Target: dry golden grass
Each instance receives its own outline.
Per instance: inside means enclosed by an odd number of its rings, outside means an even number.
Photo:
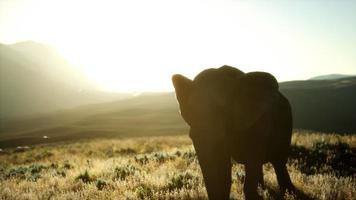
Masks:
[[[200,169],[190,139],[186,136],[163,136],[159,137],[150,137],[119,139],[100,139],[49,145],[39,145],[18,153],[14,150],[6,150],[0,154],[0,199],[157,199],[206,199],[207,197]],[[311,198],[320,199],[356,199],[356,185],[355,166],[350,165],[355,158],[356,136],[346,135],[296,132],[293,136],[293,150],[288,165],[292,180],[296,187]],[[297,199],[302,197],[291,194],[279,194],[274,168],[269,164],[264,164],[264,180],[267,188],[260,188],[260,193],[266,199]],[[243,165],[233,164],[233,181],[231,199],[243,199],[243,184],[244,174]]]

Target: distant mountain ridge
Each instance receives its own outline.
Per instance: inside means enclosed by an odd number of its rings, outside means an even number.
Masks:
[[[72,109],[29,117],[10,120],[0,120],[0,148],[19,145],[61,141],[68,140],[85,138],[106,137],[116,137],[161,135],[184,134],[188,134],[188,127],[179,114],[179,109],[174,93],[155,93],[151,94],[144,94],[118,101],[82,106]],[[293,112],[293,120],[294,128],[326,132],[331,132],[356,134],[356,77],[351,77],[334,80],[317,80],[295,81],[280,83],[280,90],[289,100],[292,106]],[[45,135],[50,138],[45,140],[42,138]]]
[[[55,49],[49,46],[39,43],[32,41],[25,41],[10,45],[8,46],[12,49],[27,58],[32,63],[25,66],[27,68],[39,74],[44,76],[48,79],[54,81],[59,82],[72,88],[78,90],[94,90],[99,88],[90,80],[81,71],[66,60],[62,57],[59,54]]]
[[[289,100],[292,106],[293,110],[294,127],[296,128],[313,130],[326,132],[349,133],[356,133],[356,76],[350,76],[350,77],[326,80],[317,80],[297,81],[287,82],[280,84],[281,91]]]
[[[329,74],[325,75],[322,75],[313,77],[308,80],[332,80],[336,79],[345,78],[356,76],[356,75],[352,75],[340,74]]]
[[[125,94],[106,93],[96,90],[96,86],[89,82],[85,76],[79,72],[51,48],[39,43],[29,42],[24,42],[12,45],[0,45],[0,148],[25,144],[30,144],[96,137],[111,137],[176,134],[187,133],[188,127],[181,118],[174,93],[146,93],[136,96]],[[288,98],[292,106],[294,128],[305,129],[327,132],[350,133],[356,133],[356,76],[324,75],[311,80],[283,82],[279,84],[281,92]],[[43,136],[48,136],[47,140],[43,140]]]
[[[39,43],[29,41],[8,45],[0,44],[0,118],[14,117],[24,115],[54,111],[60,109],[72,108],[76,106],[92,103],[97,103],[116,100],[126,96],[126,94],[121,94],[105,93],[97,90],[98,87],[93,84],[86,78],[84,74],[77,70],[67,61],[60,56],[54,49]]]
[[[356,84],[355,82],[356,76],[349,76],[349,77],[333,79],[312,80],[305,80],[289,81],[280,83],[280,89],[316,89],[327,88],[331,89],[332,88],[351,87]]]

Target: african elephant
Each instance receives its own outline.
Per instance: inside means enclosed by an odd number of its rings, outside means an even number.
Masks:
[[[219,200],[229,199],[231,183],[231,159],[245,165],[246,176],[244,186],[244,192],[246,199],[258,199],[257,188],[259,183],[263,185],[263,178],[262,165],[267,162],[272,163],[277,175],[278,182],[282,191],[288,189],[293,191],[294,188],[286,168],[286,164],[289,152],[292,132],[292,123],[291,108],[288,100],[278,91],[278,82],[270,73],[258,72],[245,73],[235,68],[226,65],[216,69],[212,68],[204,70],[191,80],[179,74],[173,75],[172,79],[180,109],[181,115],[190,128],[189,135],[193,143],[203,175],[209,199]]]

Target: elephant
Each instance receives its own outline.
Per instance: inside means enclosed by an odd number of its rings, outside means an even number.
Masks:
[[[180,110],[181,116],[190,127],[189,136],[192,140],[203,176],[209,200],[215,200],[229,199],[230,194],[232,161],[244,164],[245,168],[244,193],[246,199],[261,199],[257,192],[258,184],[263,185],[263,173],[262,168],[263,164],[269,162],[273,165],[281,191],[289,190],[293,191],[294,187],[287,170],[286,165],[290,149],[292,130],[292,111],[289,101],[280,93],[278,83],[274,76],[266,72],[255,72],[245,73],[238,69],[230,66],[225,65],[219,68],[210,68],[202,71],[192,80],[180,74],[173,75],[172,80]]]

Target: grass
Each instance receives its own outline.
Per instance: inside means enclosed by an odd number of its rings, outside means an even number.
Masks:
[[[0,153],[0,199],[158,199],[206,199],[207,197],[202,176],[191,141],[187,136],[159,136],[153,137],[130,138],[124,139],[100,139],[84,140],[76,142],[34,146],[20,153],[14,149],[7,149]],[[288,167],[293,183],[310,198],[321,199],[356,199],[356,171],[354,163],[356,163],[356,135],[348,135],[328,134],[296,131],[293,136],[291,156],[288,163]],[[273,167],[269,164],[264,164],[264,173],[265,189],[259,188],[260,194],[266,199],[299,199],[293,194],[281,194],[278,189],[276,178]],[[233,168],[233,179],[231,199],[243,199],[243,182],[245,175],[243,165],[234,163]]]

